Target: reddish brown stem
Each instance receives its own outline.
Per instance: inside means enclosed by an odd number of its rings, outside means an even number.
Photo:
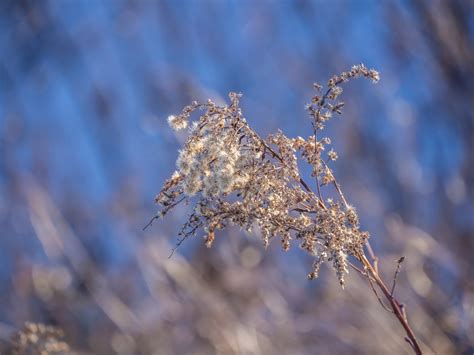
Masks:
[[[423,355],[414,333],[410,326],[406,315],[406,311],[403,305],[393,296],[388,288],[380,277],[377,271],[374,267],[369,261],[365,255],[361,255],[360,260],[369,274],[368,277],[372,277],[376,284],[382,292],[384,296],[390,304],[394,314],[403,327],[407,335],[406,340],[411,346],[414,351],[416,355]]]

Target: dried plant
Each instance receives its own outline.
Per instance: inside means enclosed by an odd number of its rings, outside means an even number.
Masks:
[[[330,79],[324,89],[322,85],[314,84],[316,94],[306,108],[311,118],[312,135],[305,139],[301,137],[289,138],[280,131],[264,139],[249,126],[239,106],[240,94],[229,93],[230,105],[219,106],[210,100],[202,104],[195,102],[185,107],[180,115],[168,117],[168,122],[173,129],[178,130],[189,128],[189,135],[177,161],[177,169],[165,183],[155,200],[162,208],[146,227],[156,219],[162,217],[179,204],[185,201],[193,206],[192,212],[179,233],[180,237],[176,247],[188,238],[204,232],[206,245],[210,248],[215,238],[215,231],[230,225],[237,225],[246,230],[259,232],[266,247],[274,236],[280,239],[284,250],[288,250],[293,241],[297,241],[302,248],[314,257],[314,263],[308,279],[317,278],[322,263],[330,262],[335,270],[340,284],[344,287],[344,278],[350,266],[366,277],[382,306],[395,315],[404,328],[407,335],[406,340],[417,354],[422,354],[419,345],[408,323],[405,308],[393,295],[398,267],[390,290],[378,274],[377,259],[368,242],[369,234],[360,230],[358,213],[347,201],[330,165],[339,157],[333,149],[329,149],[331,142],[330,138],[320,136],[328,120],[335,114],[340,114],[344,104],[338,99],[343,90],[340,85],[354,78],[365,77],[377,83],[380,73],[361,64]],[[301,160],[310,165],[315,189],[303,179],[298,163]],[[325,198],[323,188],[329,185],[334,186],[338,199]],[[391,306],[386,305],[378,295],[377,287]],[[200,117],[192,122],[191,115],[197,111],[201,111]],[[363,266],[359,267],[348,260],[351,256]],[[371,260],[367,257],[364,246]]]
[[[26,322],[23,328],[12,336],[12,349],[11,353],[20,355],[29,354],[35,355],[60,354],[70,354],[70,349],[68,344],[61,340],[64,335],[62,331],[54,327],[38,323]]]

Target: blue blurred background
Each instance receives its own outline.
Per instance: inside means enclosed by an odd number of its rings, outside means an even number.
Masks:
[[[382,72],[377,86],[361,80],[346,85],[344,95],[346,106],[342,120],[334,119],[327,130],[340,157],[335,168],[348,199],[357,207],[364,227],[371,232],[372,242],[382,259],[381,267],[389,280],[401,255],[407,256],[396,292],[408,307],[414,329],[428,351],[470,354],[474,351],[474,36],[474,2],[470,0],[434,1],[220,1],[216,0],[162,1],[117,0],[1,1],[0,8],[0,348],[8,349],[10,335],[28,321],[52,324],[64,330],[66,340],[76,352],[99,354],[252,354],[409,353],[397,323],[381,309],[362,278],[351,273],[346,291],[340,290],[329,268],[318,281],[309,282],[305,279],[312,260],[296,248],[285,254],[276,242],[266,252],[255,236],[241,235],[236,229],[221,233],[214,248],[207,250],[200,239],[187,241],[170,260],[168,255],[187,212],[185,207],[143,233],[141,229],[156,211],[152,198],[173,170],[178,148],[185,138],[167,127],[166,118],[193,100],[226,100],[228,91],[243,92],[243,114],[262,136],[281,128],[288,136],[310,136],[310,123],[303,106],[312,96],[312,85],[361,62]]]

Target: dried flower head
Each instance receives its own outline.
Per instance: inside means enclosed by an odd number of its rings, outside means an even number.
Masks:
[[[343,90],[338,86],[352,78],[363,77],[378,81],[379,75],[375,70],[369,70],[362,64],[329,79],[327,91],[323,94],[322,85],[314,84],[317,93],[306,107],[312,120],[313,134],[305,139],[301,137],[289,138],[280,131],[263,138],[250,127],[243,115],[239,105],[241,94],[229,93],[229,105],[219,106],[210,100],[203,104],[194,103],[184,108],[181,114],[168,119],[174,129],[186,128],[193,112],[201,110],[200,117],[192,123],[187,140],[177,159],[177,170],[165,183],[155,201],[163,207],[154,219],[165,215],[170,210],[183,201],[194,202],[191,215],[181,229],[177,247],[187,238],[204,231],[206,235],[205,244],[210,247],[215,237],[215,231],[230,225],[237,225],[246,230],[259,229],[265,247],[275,237],[280,239],[284,250],[288,250],[294,240],[315,259],[309,278],[317,277],[321,264],[325,262],[332,263],[340,283],[344,286],[344,276],[348,271],[348,256],[363,255],[363,247],[369,237],[367,232],[360,231],[357,215],[354,208],[348,205],[328,163],[337,159],[337,153],[330,149],[327,162],[321,155],[331,143],[329,138],[318,139],[318,134],[335,111],[340,114],[344,103],[336,101]],[[302,178],[298,163],[301,159],[311,166],[315,190]],[[324,200],[321,186],[333,184],[340,197],[338,201]]]
[[[12,336],[12,354],[61,354],[70,354],[70,349],[68,344],[61,340],[64,335],[62,331],[54,327],[38,323],[26,322],[23,328]]]

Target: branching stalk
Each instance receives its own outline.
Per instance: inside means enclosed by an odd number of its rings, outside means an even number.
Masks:
[[[404,329],[407,337],[405,339],[410,345],[414,351],[416,355],[421,355],[422,352],[415,335],[408,322],[405,307],[395,298],[381,278],[379,274],[376,270],[374,266],[370,262],[365,255],[360,255],[359,260],[363,265],[365,269],[369,272],[368,278],[372,277],[376,284],[379,288],[388,302],[390,303],[393,313],[396,317]]]
[[[316,94],[306,108],[310,115],[314,135],[305,139],[301,137],[289,138],[280,131],[263,138],[249,126],[239,107],[240,94],[229,93],[230,105],[218,106],[210,100],[204,104],[193,103],[182,110],[181,114],[168,117],[169,124],[176,130],[186,129],[190,123],[189,136],[177,160],[177,170],[165,183],[155,201],[163,207],[147,226],[184,201],[189,205],[195,200],[192,212],[179,233],[180,238],[173,252],[188,238],[204,231],[206,246],[210,247],[216,236],[216,231],[234,224],[246,230],[258,229],[266,247],[274,237],[279,238],[285,251],[296,241],[306,251],[314,257],[313,267],[307,278],[317,278],[322,263],[331,263],[343,288],[349,266],[367,278],[372,290],[383,308],[395,315],[405,330],[406,340],[417,355],[423,353],[409,324],[404,306],[393,296],[402,258],[399,260],[391,288],[386,286],[379,274],[378,259],[369,243],[369,233],[360,229],[359,218],[354,207],[349,204],[329,164],[337,159],[337,153],[332,149],[328,150],[332,140],[319,134],[334,113],[341,114],[344,103],[337,100],[343,90],[339,85],[355,78],[363,77],[376,82],[380,79],[378,72],[361,64],[354,66],[348,71],[332,77],[323,91],[321,85],[315,84]],[[303,178],[298,163],[302,160],[311,167],[316,186],[314,191]],[[338,198],[325,200],[322,188],[329,185],[334,187]],[[190,122],[190,114],[198,110],[205,111],[196,122]],[[363,266],[359,267],[349,262],[349,256],[355,257]],[[321,156],[327,151],[327,161]],[[365,256],[365,246],[371,261]]]

